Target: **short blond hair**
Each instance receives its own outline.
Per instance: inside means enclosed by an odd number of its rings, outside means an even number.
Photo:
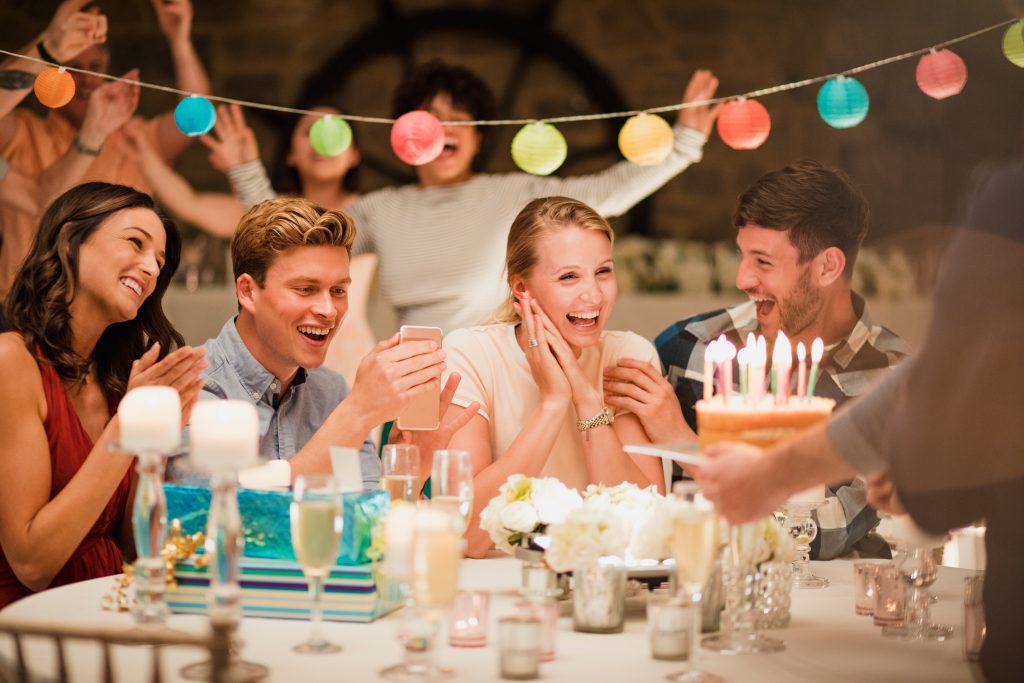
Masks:
[[[514,220],[509,232],[506,253],[506,276],[510,284],[508,297],[497,309],[487,323],[520,323],[520,318],[513,305],[516,299],[511,290],[511,277],[516,276],[527,277],[538,260],[536,247],[542,237],[558,230],[573,227],[602,232],[614,245],[614,232],[608,222],[596,211],[581,201],[567,197],[556,196],[534,199],[523,208]]]
[[[356,227],[353,219],[343,211],[326,209],[304,198],[294,197],[280,197],[262,202],[250,209],[241,219],[231,244],[231,254],[235,280],[243,274],[249,274],[260,287],[264,286],[267,271],[279,255],[292,248],[306,246],[331,246],[344,247],[349,254],[356,235]]]

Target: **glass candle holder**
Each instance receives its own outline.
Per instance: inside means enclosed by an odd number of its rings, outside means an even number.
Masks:
[[[457,594],[448,617],[449,644],[454,647],[484,647],[487,643],[488,615],[490,595],[486,592],[480,591],[462,591]]]
[[[499,619],[499,671],[501,678],[509,680],[533,680],[539,678],[539,672],[542,638],[542,628],[540,620],[530,617],[511,616]]]
[[[876,579],[879,569],[882,565],[869,562],[855,562],[853,566],[854,576],[854,588],[855,612],[859,615],[874,615],[874,599]]]
[[[983,603],[983,593],[984,573],[973,576],[964,577],[963,625],[963,653],[966,661],[978,661],[986,633],[986,624]]]
[[[875,591],[873,605],[874,624],[882,626],[901,623],[904,617],[905,607],[905,583],[897,568],[891,565],[880,565],[875,580]]]
[[[687,661],[690,656],[690,648],[696,623],[695,610],[694,606],[665,592],[653,591],[647,597],[647,622],[653,659],[672,661]]]
[[[530,596],[517,601],[515,605],[515,615],[528,618],[537,618],[541,623],[542,634],[541,657],[541,662],[549,662],[555,660],[556,644],[556,636],[560,611],[560,604],[555,598],[540,596]]]

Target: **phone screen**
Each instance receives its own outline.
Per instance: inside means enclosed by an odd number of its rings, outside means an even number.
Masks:
[[[439,411],[440,385],[438,384],[433,391],[428,392],[419,396],[404,407],[397,418],[397,426],[403,430],[433,430],[438,428],[440,419]],[[432,340],[440,347],[442,342],[442,329],[435,327],[403,325],[400,329],[400,339],[402,343],[413,340]]]

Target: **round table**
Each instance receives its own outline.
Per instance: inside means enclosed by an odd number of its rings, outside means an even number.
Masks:
[[[940,598],[931,611],[935,621],[956,626],[953,638],[945,642],[902,642],[884,638],[869,618],[854,614],[851,561],[812,562],[813,572],[831,579],[830,588],[792,591],[792,625],[770,633],[786,642],[785,652],[759,656],[723,656],[701,650],[701,667],[721,675],[730,683],[748,681],[881,682],[926,681],[930,683],[971,680],[973,667],[963,660],[960,632],[963,577],[972,572],[942,566],[932,591]],[[395,637],[399,611],[370,624],[325,622],[324,635],[344,648],[339,654],[301,656],[290,649],[308,635],[309,622],[245,618],[240,629],[244,658],[270,667],[270,681],[380,681],[378,670],[401,659],[402,654]],[[641,603],[638,599],[628,612],[625,633],[612,635],[574,633],[566,604],[559,625],[556,661],[541,665],[542,681],[656,681],[683,668],[679,663],[652,660]],[[444,644],[439,653],[439,662],[455,669],[457,681],[497,680],[496,619],[510,613],[520,581],[520,562],[507,557],[463,561],[460,578],[461,588],[492,592],[488,647],[472,649],[452,648]],[[130,614],[101,611],[100,601],[115,581],[109,577],[57,588],[28,597],[0,611],[0,619],[132,627]],[[144,648],[117,648],[117,663],[123,680],[147,680],[151,658]],[[99,680],[99,653],[84,644],[71,648],[73,680]],[[202,652],[185,650],[165,652],[165,680],[179,680],[179,667],[202,658]],[[32,670],[52,675],[52,645],[35,642],[28,647]],[[194,615],[172,615],[168,625],[175,629],[202,632],[205,619]],[[0,656],[10,657],[14,649],[9,641],[0,638]]]

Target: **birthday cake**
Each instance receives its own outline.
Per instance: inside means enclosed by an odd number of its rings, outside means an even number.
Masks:
[[[743,396],[730,396],[728,400],[719,394],[709,399],[698,401],[695,406],[697,419],[699,441],[703,445],[724,441],[738,441],[762,447],[771,446],[828,419],[835,405],[832,399],[818,397],[802,398],[791,398],[787,401],[777,403],[772,396],[764,396],[760,401],[753,403]]]

